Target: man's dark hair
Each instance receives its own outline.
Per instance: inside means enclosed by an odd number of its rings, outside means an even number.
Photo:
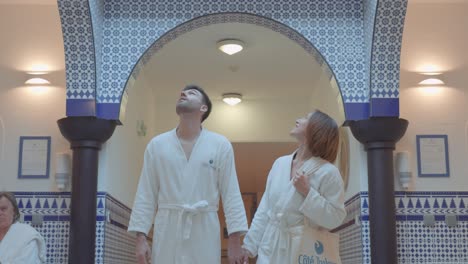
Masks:
[[[183,91],[190,90],[195,90],[199,91],[202,95],[203,99],[203,103],[208,107],[207,111],[203,114],[202,119],[201,121],[203,122],[204,120],[208,118],[212,109],[212,105],[211,101],[209,97],[204,90],[200,87],[196,85],[187,85],[183,90]]]

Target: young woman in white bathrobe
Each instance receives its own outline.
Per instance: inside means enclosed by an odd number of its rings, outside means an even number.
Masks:
[[[243,247],[247,255],[251,257],[258,256],[257,264],[280,264],[297,263],[296,254],[299,249],[303,228],[317,228],[332,229],[340,225],[346,216],[344,204],[344,191],[343,182],[338,169],[332,163],[336,160],[339,142],[339,134],[336,122],[327,115],[317,110],[297,120],[295,126],[289,133],[299,142],[299,147],[293,154],[278,158],[274,163],[269,174],[265,191],[250,228],[244,239]]]

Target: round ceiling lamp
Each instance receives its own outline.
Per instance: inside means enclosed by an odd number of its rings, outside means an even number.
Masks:
[[[242,95],[238,93],[226,93],[222,95],[223,101],[224,102],[229,105],[233,106],[236,105],[242,101]]]
[[[224,39],[217,42],[218,49],[225,53],[229,55],[232,55],[237,53],[243,50],[244,43],[242,41],[235,39]]]

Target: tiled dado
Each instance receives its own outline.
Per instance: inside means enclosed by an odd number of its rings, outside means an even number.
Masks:
[[[398,263],[424,264],[441,263],[468,263],[468,192],[395,192],[396,213],[397,245]],[[340,251],[343,263],[371,263],[368,196],[368,192],[360,192],[345,203],[348,215],[343,225],[339,228],[340,238]],[[458,225],[450,228],[445,222],[445,216],[451,214],[457,215]],[[424,215],[435,215],[435,225],[430,227],[424,225],[423,220]]]
[[[67,192],[15,192],[22,219],[26,223],[31,224],[33,216],[38,215],[42,216],[43,220],[42,225],[33,226],[43,235],[47,245],[47,263],[60,264],[68,262],[68,247],[71,193]],[[95,263],[111,263],[115,264],[124,263],[134,263],[134,238],[126,232],[130,214],[130,209],[119,202],[109,194],[100,191],[97,196],[96,239],[96,252]]]

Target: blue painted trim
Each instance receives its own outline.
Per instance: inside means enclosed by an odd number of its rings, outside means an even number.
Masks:
[[[102,119],[111,120],[119,120],[120,107],[120,103],[98,103],[96,106],[97,113],[97,117]]]
[[[366,103],[346,103],[344,104],[347,121],[354,120],[364,120],[369,118],[369,103],[365,102]]]
[[[20,136],[19,151],[18,173],[18,178],[21,179],[44,179],[49,178],[50,167],[50,163],[51,141],[51,136]],[[23,175],[22,172],[22,164],[23,148],[23,144],[25,140],[43,140],[47,141],[47,156],[46,167],[46,171],[45,175]]]
[[[43,215],[43,221],[54,222],[59,221],[70,221],[71,218],[70,215]],[[104,216],[96,216],[96,220],[97,222],[101,222],[106,221],[106,217]],[[24,221],[28,221],[28,222],[32,221],[32,215],[24,215]],[[125,225],[121,224],[119,225],[123,226]]]
[[[69,116],[95,116],[96,113],[95,108],[95,99],[67,99],[66,102],[66,115]]]
[[[422,215],[396,215],[396,220],[399,221],[423,221],[424,215],[420,214]],[[457,220],[460,221],[464,221],[462,222],[468,221],[468,215],[457,215]],[[440,221],[445,221],[445,215],[435,215],[435,221],[442,222]],[[361,221],[369,221],[369,215],[361,215]]]
[[[399,115],[399,98],[372,98],[370,102],[370,116],[373,117],[398,117]]]
[[[420,177],[449,177],[450,175],[449,157],[448,150],[448,136],[446,135],[416,135],[417,151],[417,155],[418,175]],[[424,174],[422,173],[421,162],[421,157],[420,140],[424,138],[442,138],[444,141],[445,157],[446,169],[446,173],[440,174]]]

